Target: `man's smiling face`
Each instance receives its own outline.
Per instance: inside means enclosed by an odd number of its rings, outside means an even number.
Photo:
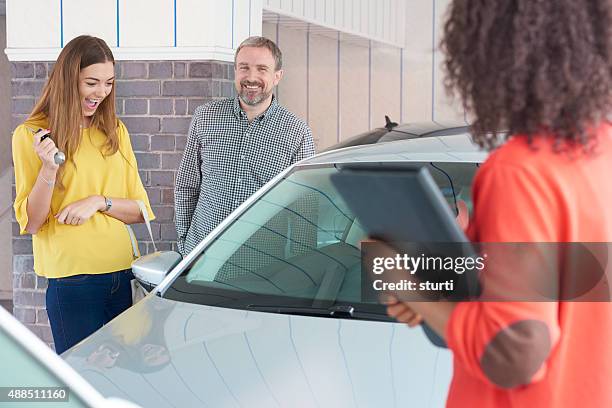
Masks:
[[[264,47],[254,47],[248,46],[241,49],[236,58],[235,69],[235,84],[236,90],[242,102],[247,105],[254,106],[265,102],[269,103],[274,87],[281,81],[283,70],[276,70],[275,60],[270,50]]]

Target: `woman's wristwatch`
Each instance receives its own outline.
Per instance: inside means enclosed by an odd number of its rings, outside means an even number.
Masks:
[[[104,210],[101,211],[103,212],[107,212],[111,209],[112,205],[112,201],[111,198],[104,196],[103,197],[105,201],[106,206]]]

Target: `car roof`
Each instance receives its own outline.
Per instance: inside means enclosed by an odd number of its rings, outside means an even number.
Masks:
[[[440,136],[447,134],[455,134],[464,132],[468,132],[468,126],[463,124],[454,126],[447,126],[437,123],[429,121],[430,122],[415,122],[400,124],[396,126],[392,127],[391,133],[395,132],[413,135],[417,137]]]
[[[462,124],[454,126],[445,126],[435,122],[416,122],[401,124],[394,123],[386,117],[387,123],[386,127],[381,127],[375,128],[360,134],[346,139],[324,150],[329,151],[347,147],[385,142],[399,140],[449,135],[469,132],[468,126]]]
[[[401,140],[341,148],[324,152],[302,161],[299,165],[311,165],[358,162],[403,161],[428,162],[455,162],[482,163],[489,154],[473,142],[471,135],[467,132],[467,128],[444,128],[446,135],[411,138]]]

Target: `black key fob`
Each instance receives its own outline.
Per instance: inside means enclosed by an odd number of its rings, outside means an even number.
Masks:
[[[60,165],[64,163],[65,159],[65,155],[63,152],[59,151],[55,153],[54,158],[54,162],[58,165]],[[50,137],[50,133],[43,135],[40,140],[40,142],[41,142]],[[40,128],[37,132],[37,133],[44,129]]]
[[[43,135],[40,140],[40,142],[41,142],[50,137],[51,136],[50,133],[46,133],[48,134]],[[41,129],[38,129],[37,133],[41,131],[42,129],[43,131],[42,127]]]

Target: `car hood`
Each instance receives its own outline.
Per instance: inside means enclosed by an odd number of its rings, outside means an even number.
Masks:
[[[182,303],[150,295],[61,356],[105,396],[115,396],[134,401],[144,407],[295,407],[444,406],[452,369],[450,352],[430,344],[421,329],[410,329],[403,325],[391,323],[264,313]]]

